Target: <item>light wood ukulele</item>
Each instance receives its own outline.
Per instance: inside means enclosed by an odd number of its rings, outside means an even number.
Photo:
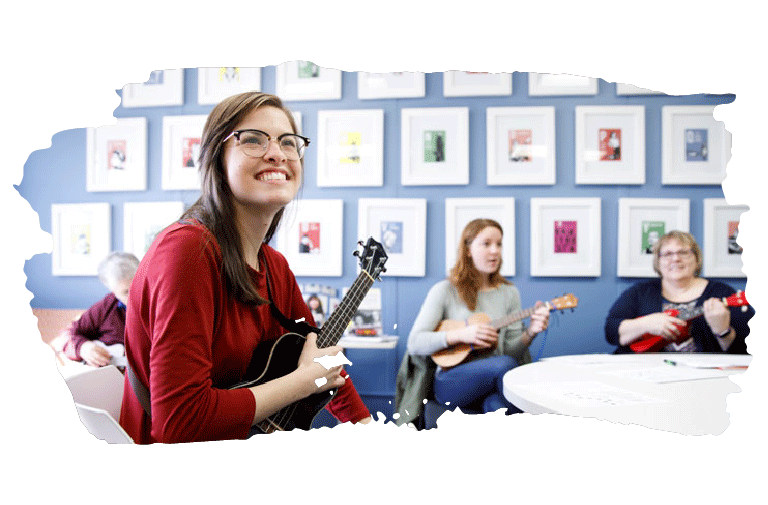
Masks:
[[[490,320],[489,316],[483,313],[472,314],[466,321],[446,320],[441,321],[435,331],[448,331],[476,324],[486,323],[497,330],[515,322],[529,317],[535,311],[536,306],[512,313],[495,320]],[[463,362],[473,353],[479,354],[492,352],[494,348],[474,349],[472,345],[462,343],[436,352],[432,356],[433,361],[445,370]],[[578,299],[572,294],[567,294],[543,304],[551,311],[577,307]]]

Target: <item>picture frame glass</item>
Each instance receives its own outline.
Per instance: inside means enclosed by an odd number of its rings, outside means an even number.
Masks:
[[[489,109],[489,132],[490,146],[488,169],[488,184],[555,184],[554,137],[554,110],[547,110],[515,113],[494,112]]]
[[[240,93],[250,91],[261,91],[261,69],[257,67],[200,67],[198,71],[198,104],[216,104],[228,97]]]
[[[453,112],[431,114],[427,112],[404,116],[404,131],[405,142],[403,155],[406,162],[402,165],[403,184],[430,184],[434,185],[455,184],[467,184],[469,176],[468,155],[467,112],[455,111]]]
[[[359,220],[358,233],[362,241],[364,237],[371,236],[381,244],[388,256],[386,270],[381,276],[408,276],[423,277],[425,273],[426,227],[426,199],[359,199]]]
[[[199,190],[201,186],[199,166],[199,159],[202,134],[206,118],[206,115],[189,115],[187,116],[164,116],[163,121],[163,152],[162,183],[163,189]]]
[[[315,200],[303,199],[291,202],[286,209],[283,220],[276,235],[276,247],[286,258],[295,276],[342,276],[342,268],[343,200]]]
[[[318,169],[317,186],[383,186],[383,110],[374,110],[366,113],[341,113],[320,111],[318,115],[319,130]]]
[[[96,276],[99,262],[106,257],[110,250],[110,209],[109,204],[96,203],[98,204],[52,204],[52,232],[54,243],[52,262],[52,275],[57,276]]]
[[[640,128],[644,123],[641,110],[611,113],[603,112],[593,112],[585,109],[580,112],[582,116],[579,151],[580,158],[577,165],[578,183],[607,183],[611,184],[630,183],[642,183],[645,179],[645,145],[645,132]]]
[[[87,134],[87,140],[89,155],[89,161],[87,169],[87,191],[140,191],[146,189],[147,175],[147,138],[146,121],[142,118],[125,118],[117,120],[116,124],[103,126],[96,128],[89,128]]]

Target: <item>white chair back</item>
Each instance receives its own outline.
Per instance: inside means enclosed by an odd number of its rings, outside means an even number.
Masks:
[[[94,368],[65,379],[75,402],[85,406],[106,411],[117,422],[120,417],[124,383],[124,375],[114,366],[110,365],[104,367]]]
[[[134,442],[128,434],[123,429],[110,413],[105,410],[91,407],[75,402],[75,405],[82,423],[92,435],[111,444],[133,444]]]

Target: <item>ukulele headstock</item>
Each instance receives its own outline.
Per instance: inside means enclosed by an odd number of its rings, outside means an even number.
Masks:
[[[384,264],[386,263],[388,257],[383,246],[371,237],[370,237],[364,245],[362,241],[358,242],[358,246],[362,246],[362,251],[357,250],[352,254],[360,259],[360,266],[362,270],[367,272],[373,280],[379,279],[380,273],[385,272]]]
[[[744,291],[739,290],[732,295],[724,299],[725,304],[730,307],[745,307],[749,304],[746,298]]]
[[[578,304],[578,298],[571,293],[562,296],[554,299],[550,302],[553,307],[558,310],[563,310],[569,308],[574,309]]]

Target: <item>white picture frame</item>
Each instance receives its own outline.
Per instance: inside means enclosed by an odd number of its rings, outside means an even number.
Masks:
[[[197,69],[198,87],[198,105],[215,105],[230,96],[245,92],[262,90],[261,81],[261,67],[201,67]]]
[[[127,108],[169,106],[181,106],[184,102],[184,69],[166,69],[152,71],[148,80],[142,83],[133,83],[127,84],[122,88],[121,97],[122,107]]]
[[[465,107],[450,107],[446,108],[401,108],[401,184],[405,186],[414,185],[466,185],[469,181],[469,109]]]
[[[530,262],[530,275],[536,277],[599,277],[601,273],[601,199],[592,197],[580,198],[530,198],[530,227],[531,239]]]
[[[443,96],[448,97],[481,96],[507,96],[513,93],[512,73],[504,73],[471,72],[461,71],[447,71],[443,73]]]
[[[184,204],[180,201],[153,201],[151,202],[124,202],[123,207],[123,251],[131,253],[141,260],[159,232],[180,218],[184,211]]]
[[[111,208],[109,203],[79,203],[75,204],[51,204],[52,219],[51,223],[53,243],[52,258],[52,276],[98,276],[98,264],[110,253],[111,239]]]
[[[516,244],[515,199],[511,197],[482,197],[478,198],[445,198],[445,271],[447,276],[456,262],[458,247],[463,229],[470,221],[480,218],[487,218],[495,220],[502,226],[503,232],[502,263],[500,272],[502,276],[509,277],[514,276],[516,272]]]
[[[731,155],[731,134],[725,128],[724,123],[715,120],[713,115],[715,106],[662,106],[662,185],[721,185],[726,176],[726,168]]]
[[[143,191],[147,189],[147,120],[143,117],[133,117],[131,118],[118,118],[115,124],[86,128],[86,191],[91,192],[120,191]]]
[[[645,124],[645,106],[575,106],[575,184],[644,184],[646,179]]]
[[[359,198],[358,203],[358,239],[364,241],[370,236],[381,243],[388,257],[383,276],[424,277],[426,268],[426,228],[427,200],[418,198]]]
[[[578,76],[567,74],[557,74],[528,72],[528,96],[589,96],[598,94],[599,86],[599,79],[582,76]]]
[[[704,277],[746,278],[743,268],[742,253],[742,247],[737,243],[739,222],[743,213],[749,210],[748,205],[729,205],[725,198],[705,198],[703,202],[704,206],[704,235],[702,247],[703,263],[702,273]]]
[[[309,61],[297,60],[279,64],[276,68],[276,93],[283,101],[340,100],[342,95],[342,72],[339,70],[320,67]]]
[[[666,95],[662,92],[639,87],[631,84],[621,83],[616,83],[616,96],[631,96],[654,95]]]
[[[343,199],[300,199],[293,201],[288,205],[276,234],[276,247],[286,258],[295,276],[299,277],[308,276],[340,277],[342,273],[343,215]],[[308,240],[301,240],[305,234]]]
[[[554,185],[556,181],[556,152],[555,107],[487,107],[486,112],[487,167],[487,185]]]
[[[617,264],[617,273],[619,277],[647,278],[658,277],[653,268],[653,257],[651,249],[656,240],[670,231],[675,230],[688,232],[690,228],[690,200],[685,198],[619,198]]]
[[[366,110],[318,110],[318,126],[317,183],[318,187],[348,187],[383,186],[384,111],[380,109],[368,109]]]
[[[208,115],[182,115],[180,116],[164,116],[162,122],[162,136],[163,140],[161,186],[163,190],[200,190],[201,186],[199,166],[199,154],[203,129]]]
[[[426,93],[426,80],[425,73],[419,72],[395,72],[381,73],[359,72],[357,74],[358,99],[362,100],[379,99],[404,98],[417,98],[424,97]]]

